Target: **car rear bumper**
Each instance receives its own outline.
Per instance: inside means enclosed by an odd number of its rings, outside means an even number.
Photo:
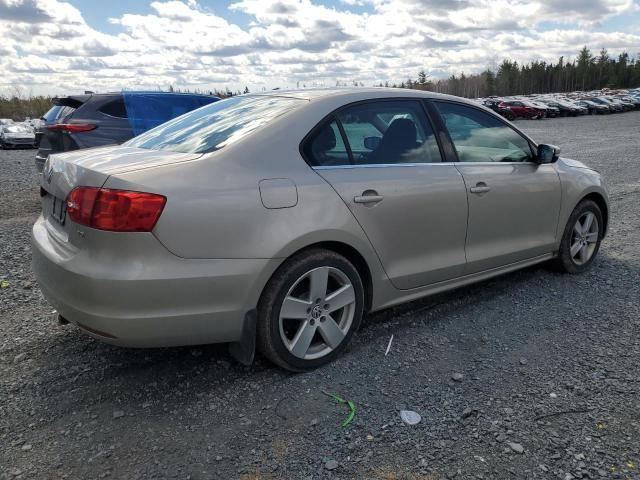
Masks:
[[[114,247],[109,255],[99,251],[88,252],[67,247],[48,232],[47,219],[40,215],[32,231],[33,269],[43,294],[61,316],[94,337],[111,344],[133,347],[160,347],[237,341],[241,339],[243,320],[247,312],[256,307],[262,288],[277,266],[278,261],[263,259],[182,259],[170,253],[150,234],[134,234],[133,245],[129,245],[129,253]]]

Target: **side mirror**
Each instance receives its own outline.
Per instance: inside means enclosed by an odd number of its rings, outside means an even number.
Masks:
[[[548,164],[556,162],[558,160],[560,152],[560,148],[553,145],[545,144],[539,144],[537,150],[537,160],[539,164]]]
[[[381,137],[378,137],[375,136],[371,137],[365,137],[363,143],[364,147],[369,150],[373,150],[377,149],[381,142]]]

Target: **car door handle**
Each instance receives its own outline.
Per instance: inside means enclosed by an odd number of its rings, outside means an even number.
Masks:
[[[383,200],[384,197],[382,195],[378,195],[377,192],[369,191],[365,191],[362,195],[354,197],[354,203],[366,204],[369,203],[377,203]]]
[[[478,182],[475,187],[471,187],[470,190],[471,193],[476,193],[476,194],[489,192],[491,189],[487,184],[483,182]]]

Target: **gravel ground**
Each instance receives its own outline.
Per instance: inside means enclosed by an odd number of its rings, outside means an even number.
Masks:
[[[540,266],[370,316],[350,350],[332,365],[308,374],[290,375],[259,359],[251,368],[238,366],[227,354],[224,346],[146,350],[123,349],[101,344],[71,328],[54,326],[30,270],[29,229],[39,209],[32,151],[0,151],[0,278],[10,282],[0,293],[0,478],[32,478],[329,479],[515,479],[640,478],[640,135],[640,111],[619,115],[520,122],[520,126],[538,140],[561,145],[565,156],[583,160],[603,172],[611,191],[611,229],[590,272],[576,276],[556,274]],[[354,402],[358,411],[351,425],[340,427],[349,410],[321,392],[332,392]],[[403,408],[415,411],[423,417],[416,426],[403,425],[399,413]],[[395,336],[388,356],[383,356],[391,334]]]

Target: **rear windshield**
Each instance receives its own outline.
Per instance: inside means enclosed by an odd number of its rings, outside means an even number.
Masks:
[[[307,101],[295,98],[271,96],[239,96],[219,101],[185,114],[144,133],[125,143],[126,146],[156,150],[163,150],[188,153],[205,153],[219,149],[242,138],[248,134],[265,125],[277,117],[303,104]]]
[[[52,122],[56,119],[58,114],[63,107],[59,105],[54,105],[52,108],[43,115],[42,119],[48,122]]]
[[[67,117],[77,109],[68,106],[58,105],[54,105],[50,110],[46,112],[42,118],[45,122],[50,123],[56,123],[57,121]]]

